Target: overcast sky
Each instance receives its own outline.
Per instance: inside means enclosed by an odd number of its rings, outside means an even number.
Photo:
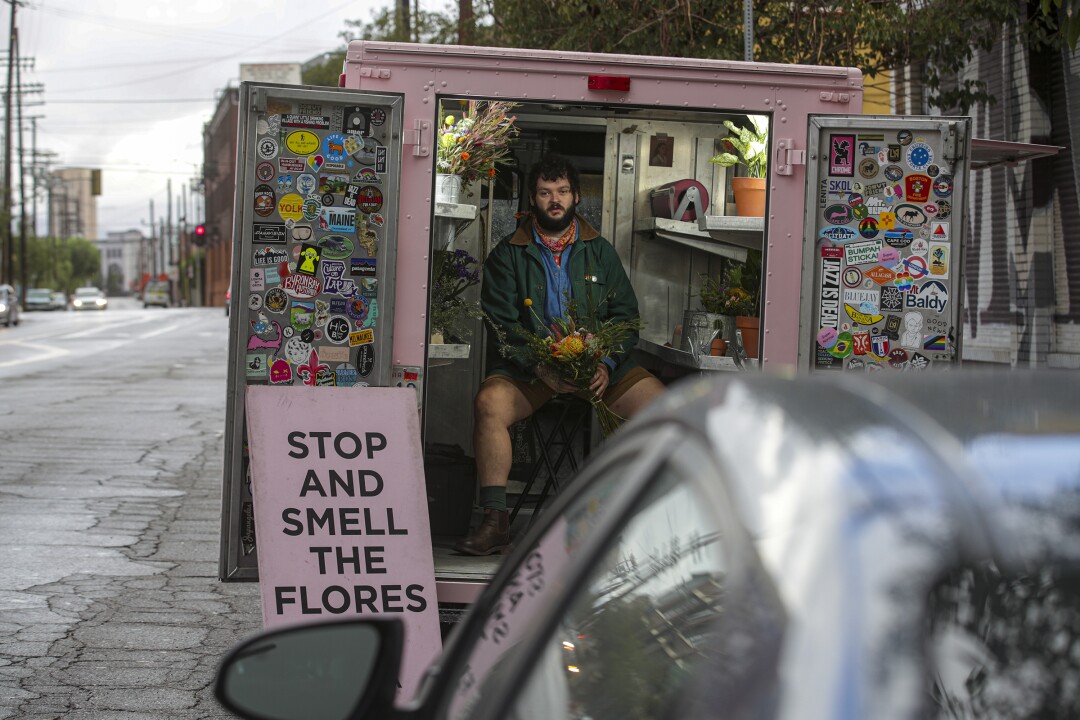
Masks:
[[[98,199],[98,234],[135,228],[148,233],[150,199],[154,201],[155,220],[163,216],[166,205],[166,184],[171,177],[174,199],[196,176],[202,163],[202,126],[211,116],[219,92],[238,83],[240,63],[303,62],[344,45],[339,33],[346,28],[344,20],[369,20],[392,0],[325,0],[321,2],[274,0],[29,0],[15,12],[22,57],[34,58],[34,69],[23,73],[22,84],[43,83],[43,94],[26,96],[26,103],[43,99],[44,105],[24,106],[24,117],[38,115],[37,150],[55,153],[52,166],[102,168],[104,193]],[[10,4],[0,4],[0,19],[7,35]],[[44,202],[39,200],[38,233],[46,233]],[[422,2],[426,9],[443,9],[445,1]],[[30,132],[23,133],[29,159]]]

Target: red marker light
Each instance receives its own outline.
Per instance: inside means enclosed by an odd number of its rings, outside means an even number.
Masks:
[[[206,228],[204,224],[200,224],[195,227],[194,232],[196,236],[201,237],[205,236],[206,232]]]
[[[610,90],[626,92],[630,91],[630,78],[625,76],[597,75],[590,75],[588,78],[588,90]]]

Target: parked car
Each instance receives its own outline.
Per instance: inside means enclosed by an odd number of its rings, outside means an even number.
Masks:
[[[83,287],[76,290],[72,298],[72,306],[74,310],[103,310],[107,308],[108,301],[103,291],[95,287]]]
[[[1074,373],[982,373],[958,370],[934,374],[840,375],[794,378],[742,373],[686,381],[613,436],[518,542],[494,579],[454,630],[414,698],[393,698],[403,643],[401,621],[387,616],[290,627],[264,633],[235,647],[219,667],[215,692],[227,709],[246,718],[386,718],[399,720],[537,718],[773,718],[784,719],[987,717],[1080,718],[1080,376]]]
[[[41,310],[41,311],[58,309],[55,304],[53,291],[48,288],[32,288],[27,290],[25,309],[27,311]]]
[[[6,326],[18,325],[20,320],[19,315],[20,308],[16,291],[11,285],[5,284],[0,284],[0,320]]]
[[[60,291],[54,291],[51,298],[54,309],[59,310],[66,310],[68,306],[68,299],[64,292]]]
[[[143,305],[145,309],[152,305],[167,308],[169,307],[169,289],[167,283],[157,282],[149,282],[145,287],[143,293]]]

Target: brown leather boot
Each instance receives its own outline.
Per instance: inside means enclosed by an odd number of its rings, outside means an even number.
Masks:
[[[490,508],[484,508],[482,521],[465,538],[455,545],[455,550],[461,553],[477,556],[488,555],[501,551],[507,548],[510,542],[509,519],[509,509],[497,510]]]

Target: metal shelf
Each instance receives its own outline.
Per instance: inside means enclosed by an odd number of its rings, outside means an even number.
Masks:
[[[438,202],[435,202],[435,217],[456,220],[471,221],[477,217],[478,209],[476,205],[456,203]]]
[[[680,367],[703,371],[737,371],[757,368],[757,360],[748,358],[741,361],[741,367],[735,358],[724,356],[694,355],[688,352],[664,345],[658,344],[643,338],[639,338],[638,349],[664,362]]]
[[[635,231],[654,234],[657,238],[677,243],[742,262],[746,260],[747,250],[761,250],[763,246],[764,228],[764,218],[729,216],[706,216],[697,222],[691,222],[651,217],[639,221],[635,226]]]
[[[431,359],[467,359],[470,354],[471,344],[452,344],[434,343],[428,345],[428,357]]]

